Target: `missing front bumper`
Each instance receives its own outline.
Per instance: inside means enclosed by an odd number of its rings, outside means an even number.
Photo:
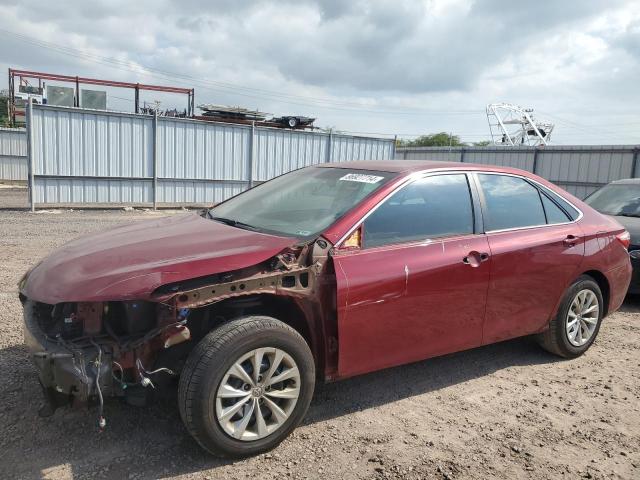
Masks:
[[[102,392],[108,392],[112,390],[111,359],[109,353],[103,351],[100,363],[96,361],[98,357],[98,349],[91,345],[84,347],[71,345],[59,339],[53,339],[46,336],[39,326],[36,317],[35,302],[28,300],[23,303],[24,313],[24,332],[25,344],[36,367],[48,406],[40,410],[42,415],[52,414],[57,407],[72,403],[76,405],[86,404],[97,392],[96,385],[98,380]]]

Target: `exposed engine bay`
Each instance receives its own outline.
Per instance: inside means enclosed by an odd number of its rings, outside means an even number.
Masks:
[[[277,310],[283,308],[282,299],[298,303],[301,311],[310,311],[321,316],[327,303],[319,299],[328,295],[332,298],[331,308],[335,309],[335,300],[327,288],[333,286],[333,276],[327,267],[331,244],[321,237],[314,241],[288,248],[266,261],[248,268],[191,279],[157,288],[148,299],[98,302],[70,302],[51,305],[34,301],[20,293],[25,319],[25,341],[38,368],[41,383],[48,403],[39,411],[42,416],[52,415],[58,407],[70,404],[76,406],[96,402],[98,406],[98,426],[103,429],[106,425],[103,409],[105,397],[121,397],[131,404],[142,405],[147,403],[155,390],[177,378],[188,352],[216,325],[250,311]]]

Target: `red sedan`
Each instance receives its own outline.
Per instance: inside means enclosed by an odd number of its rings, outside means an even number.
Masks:
[[[75,240],[49,255],[22,277],[19,294],[24,307],[25,337],[49,403],[40,412],[46,416],[67,403],[98,402],[100,427],[105,427],[103,399],[115,395],[138,405],[173,379],[179,379],[179,409],[189,432],[209,452],[240,456],[266,451],[281,442],[303,418],[311,400],[316,379],[329,381],[525,335],[535,335],[544,349],[568,359],[583,354],[595,340],[603,318],[620,307],[630,280],[629,235],[620,225],[540,177],[516,169],[456,163],[392,161],[362,162],[313,166],[283,175],[204,211],[128,225]]]

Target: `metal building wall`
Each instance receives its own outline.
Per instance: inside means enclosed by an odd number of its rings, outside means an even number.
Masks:
[[[445,161],[460,162],[461,158],[460,151],[452,150],[445,148],[434,147],[426,153],[421,148],[399,148],[396,152],[396,159],[413,160],[424,160],[426,159],[436,161]]]
[[[212,203],[219,202],[242,191],[249,183],[251,127],[208,123],[182,119],[174,119],[158,117],[157,125],[157,203]]]
[[[27,180],[27,174],[28,170],[27,163],[27,150],[26,129],[14,129],[0,128],[0,181],[23,182]]]
[[[33,169],[33,205],[68,204],[142,205],[175,204],[208,204],[224,200],[251,186],[297,168],[330,161],[390,159],[394,156],[395,142],[391,140],[228,124],[50,106],[32,105],[28,121],[29,142],[32,151],[31,162]]]
[[[579,198],[584,198],[600,187],[614,180],[640,176],[637,166],[640,145],[614,146],[549,146],[537,148],[531,147],[450,147],[422,147],[398,148],[395,157],[397,159],[429,160],[440,161],[444,160],[515,167],[532,172],[558,185]]]
[[[594,146],[592,147],[560,147],[548,148],[538,154],[537,165],[535,173],[550,180],[580,198],[584,198],[601,186],[618,179],[637,177],[639,174],[636,168],[640,146]]]
[[[392,159],[394,155],[394,141],[390,140],[365,137],[358,137],[325,133],[315,133],[311,135],[305,132],[277,129],[256,130],[255,138],[256,156],[254,160],[253,181],[264,181],[297,168],[320,163],[365,160],[377,160]]]
[[[302,167],[329,161],[328,153],[329,145],[329,135],[317,133],[310,134],[298,131],[279,129],[260,129],[256,128],[254,132],[254,139],[255,153],[253,165],[253,181],[264,181],[292,170]]]
[[[355,160],[380,160],[393,159],[395,154],[395,140],[368,138],[370,137],[357,137],[342,135],[332,135],[332,145],[331,162],[339,162]]]
[[[151,194],[153,170],[153,153],[152,118],[141,116],[34,105],[30,128],[31,159],[35,181],[33,188],[35,204],[112,203],[151,203],[153,199]]]

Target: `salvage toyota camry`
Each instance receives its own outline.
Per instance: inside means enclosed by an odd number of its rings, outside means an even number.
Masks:
[[[52,414],[58,406],[71,403],[97,405],[100,425],[104,427],[103,398],[117,396],[139,405],[168,379],[178,379],[179,411],[190,434],[209,452],[237,456],[254,454],[275,447],[297,426],[307,412],[316,380],[329,381],[526,335],[535,335],[544,349],[568,359],[583,354],[595,340],[604,317],[620,307],[630,280],[629,235],[620,225],[540,177],[515,169],[441,162],[365,161],[309,167],[285,174],[204,211],[141,222],[80,238],[52,253],[24,275],[18,287],[24,309],[25,337],[48,401],[41,414]]]

